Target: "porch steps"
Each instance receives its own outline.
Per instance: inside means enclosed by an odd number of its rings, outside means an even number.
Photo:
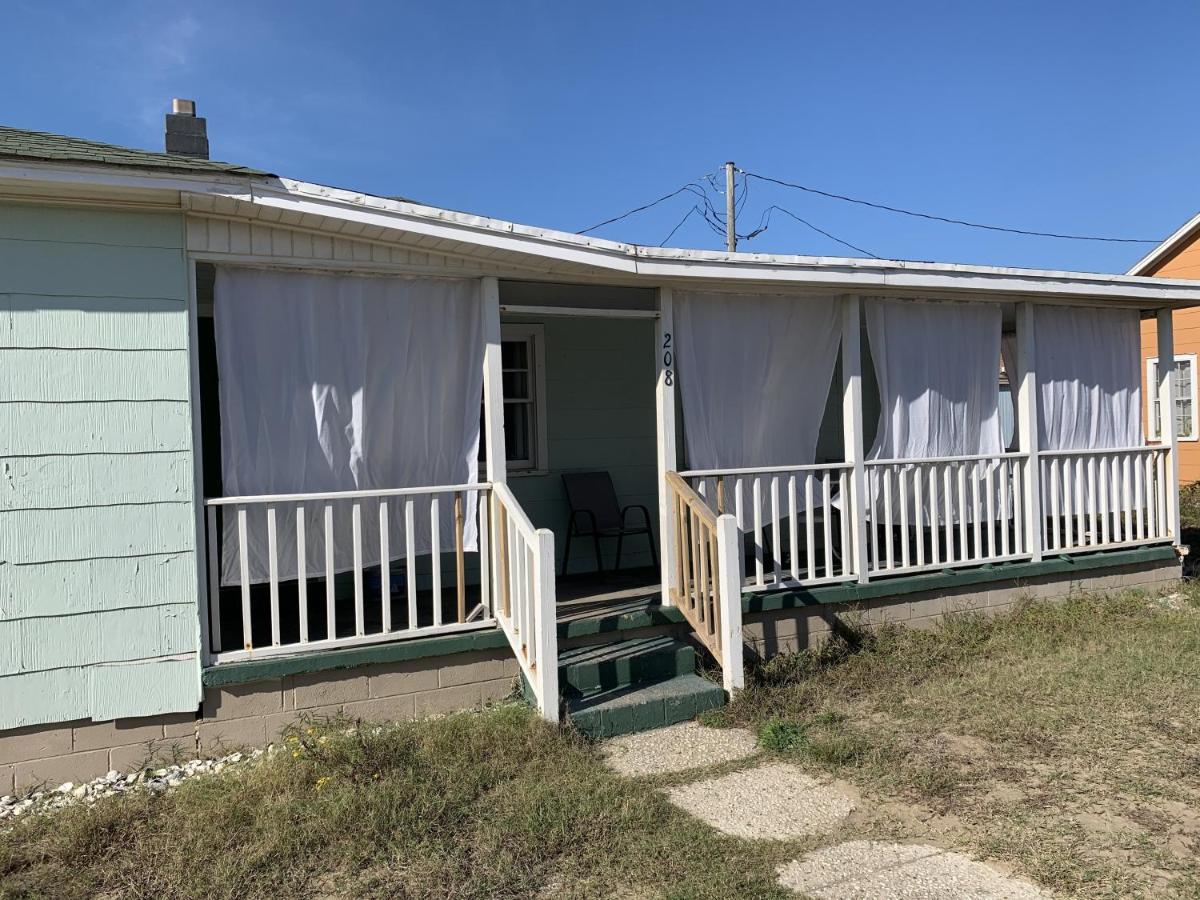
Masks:
[[[698,713],[724,705],[725,697],[722,687],[696,675],[696,655],[692,646],[669,636],[658,635],[576,647],[561,651],[559,670],[560,690],[569,718],[578,729],[593,737],[607,737],[661,727],[694,718]]]

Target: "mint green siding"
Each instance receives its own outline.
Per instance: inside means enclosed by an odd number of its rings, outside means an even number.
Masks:
[[[104,719],[196,709],[199,694],[197,576],[188,342],[187,285],[181,213],[0,202],[0,729],[74,719]]]
[[[649,509],[657,547],[656,442],[654,324],[651,320],[548,317],[543,320],[505,317],[504,322],[538,322],[544,326],[548,475],[510,475],[509,485],[536,526],[552,528],[560,562],[569,512],[560,476],[562,472],[604,470],[611,472],[620,505],[643,504]],[[591,538],[577,538],[573,545],[570,572],[583,572],[595,569]],[[644,536],[627,540],[622,559],[622,568],[651,565]],[[602,543],[606,567],[613,566],[616,542],[610,539]]]

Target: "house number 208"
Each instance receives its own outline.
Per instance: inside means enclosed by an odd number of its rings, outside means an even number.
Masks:
[[[672,335],[669,331],[664,333],[662,360],[664,375],[664,384],[667,386],[673,386],[673,364]]]

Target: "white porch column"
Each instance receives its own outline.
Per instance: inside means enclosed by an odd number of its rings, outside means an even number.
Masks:
[[[1158,395],[1160,411],[1159,432],[1161,445],[1167,451],[1166,470],[1166,490],[1167,526],[1174,543],[1178,545],[1182,541],[1179,526],[1179,511],[1178,438],[1175,417],[1175,385],[1176,369],[1174,359],[1173,332],[1173,316],[1170,307],[1157,310]]]
[[[843,414],[844,446],[846,461],[852,464],[849,505],[843,502],[842,515],[849,515],[853,545],[852,550],[853,565],[860,584],[867,582],[867,524],[865,516],[866,479],[863,425],[861,362],[861,298],[857,295],[843,297],[842,354]]]
[[[1034,303],[1027,301],[1016,304],[1017,369],[1023,374],[1017,389],[1017,427],[1020,452],[1027,454],[1023,501],[1025,512],[1025,550],[1035,562],[1042,559],[1044,517],[1041,504],[1042,496],[1040,485],[1038,389],[1035,367],[1035,344]]]
[[[490,276],[481,279],[481,297],[485,346],[483,365],[484,431],[482,437],[486,453],[486,477],[490,483],[506,483],[506,469],[503,402],[501,347],[501,336],[498,279]]]
[[[675,414],[676,350],[673,329],[673,300],[671,288],[660,288],[658,292],[659,312],[656,337],[656,396],[658,492],[661,582],[661,601],[663,606],[671,605],[671,589],[678,586],[674,584],[676,541],[674,519],[669,508],[670,497],[665,478],[666,471],[677,471],[676,430]]]

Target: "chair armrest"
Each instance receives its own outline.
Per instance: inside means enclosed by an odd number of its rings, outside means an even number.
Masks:
[[[635,504],[624,507],[621,512],[622,522],[622,527],[625,527],[627,515],[631,510],[640,510],[644,519],[644,523],[647,528],[651,528],[651,521],[648,509],[645,505],[639,504]]]
[[[572,510],[569,522],[569,527],[575,529],[575,534],[580,535],[584,535],[597,532],[598,530],[595,515],[593,511],[586,509],[580,509],[578,510]],[[582,515],[586,515],[590,520],[591,524],[591,528],[590,532],[579,531],[575,518]]]

